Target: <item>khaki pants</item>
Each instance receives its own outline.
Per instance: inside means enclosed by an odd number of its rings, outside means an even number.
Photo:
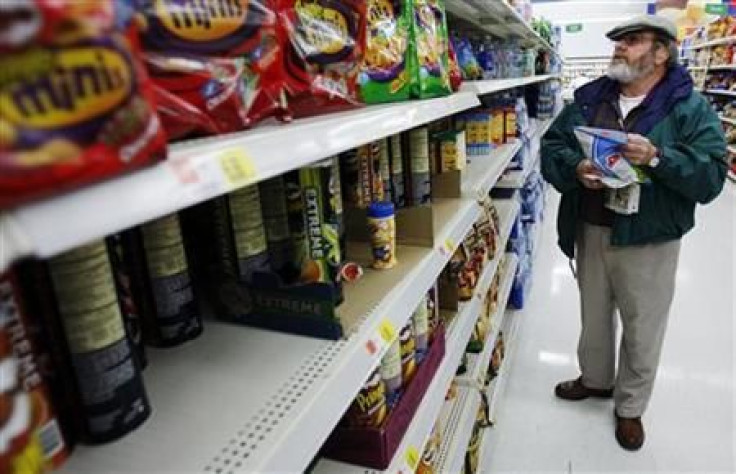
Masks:
[[[651,395],[658,365],[670,308],[673,299],[680,246],[680,240],[659,244],[623,247],[610,246],[611,229],[585,224],[578,235],[577,252],[578,283],[581,295],[582,330],[578,348],[578,356],[584,386],[604,389],[615,386],[614,396],[617,413],[623,417],[639,417],[644,413]],[[619,352],[618,373],[615,369],[616,320],[615,309],[619,310],[623,331]]]

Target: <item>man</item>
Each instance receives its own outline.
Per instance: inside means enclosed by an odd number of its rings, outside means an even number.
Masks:
[[[559,245],[568,258],[577,258],[577,276],[581,299],[582,327],[578,349],[581,377],[556,385],[555,394],[564,400],[582,400],[589,397],[615,398],[616,440],[626,450],[637,450],[643,445],[645,435],[641,419],[649,401],[656,374],[670,307],[673,297],[681,237],[693,227],[695,204],[712,201],[721,191],[726,173],[726,146],[719,119],[704,98],[693,90],[693,83],[687,71],[677,64],[676,27],[668,20],[652,15],[643,15],[627,21],[608,32],[607,36],[615,42],[615,50],[607,75],[577,89],[574,102],[566,107],[542,140],[542,169],[544,176],[562,195],[558,218]],[[639,185],[638,193],[630,193],[628,199],[638,199],[638,212],[628,214],[637,207],[618,208],[600,179],[601,173],[590,160],[585,159],[573,131],[576,125],[620,130],[628,133],[628,142],[623,148],[624,158],[644,171],[651,182]],[[615,358],[616,308],[619,312],[623,330],[617,370]]]

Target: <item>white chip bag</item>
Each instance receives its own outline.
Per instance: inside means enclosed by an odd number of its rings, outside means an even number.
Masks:
[[[588,127],[575,127],[574,131],[586,157],[592,161],[602,174],[601,182],[607,187],[617,189],[636,183],[643,182],[637,169],[625,159],[621,153],[621,147],[628,142],[626,133],[619,131]]]

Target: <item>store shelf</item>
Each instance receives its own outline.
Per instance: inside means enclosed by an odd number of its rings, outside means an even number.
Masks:
[[[540,158],[540,153],[534,153],[531,159],[527,160],[524,169],[520,170],[513,170],[505,173],[501,179],[496,183],[495,187],[499,189],[519,189],[523,186],[533,169],[535,169]],[[554,121],[554,117],[538,124],[536,129],[531,133],[531,141],[540,140],[551,126]]]
[[[691,45],[689,49],[697,50],[710,47],[724,45],[734,43],[736,42],[736,36],[728,36],[730,37],[721,38],[709,41],[702,43]]]
[[[736,97],[736,91],[726,90],[711,89],[707,89],[706,88],[705,93],[715,95],[719,95],[731,97]]]
[[[445,395],[458,366],[478,317],[485,296],[489,288],[498,265],[500,258],[485,266],[472,298],[468,302],[462,303],[457,315],[448,329],[448,336],[445,356],[412,420],[391,464],[384,473],[413,472],[415,467],[408,464],[413,456],[407,456],[408,452],[421,454],[443,406]],[[508,239],[514,218],[519,211],[520,205],[516,200],[498,200],[494,201],[501,219],[501,237]],[[313,472],[317,474],[338,474],[375,472],[364,467],[327,459],[321,459]]]
[[[498,37],[514,37],[522,39],[525,45],[544,49],[558,55],[552,46],[536,32],[524,20],[513,7],[502,1],[472,0],[447,0],[445,3],[447,11],[451,14],[472,25],[476,28]]]
[[[445,199],[433,204],[435,220],[443,226],[435,231],[437,248],[400,246],[397,252],[400,264],[392,270],[374,271],[367,269],[362,281],[346,287],[346,302],[339,309],[341,319],[359,321],[357,330],[345,340],[334,342],[236,326],[209,320],[200,338],[174,350],[149,350],[149,365],[144,375],[154,414],[141,428],[114,443],[93,447],[79,447],[61,472],[65,474],[97,474],[101,472],[154,472],[164,466],[172,472],[302,472],[311,461],[372,370],[377,366],[387,347],[383,329],[404,327],[412,311],[435,281],[454,249],[446,247],[448,242],[460,242],[480,214],[480,207],[471,199]]]
[[[464,172],[463,193],[476,199],[480,199],[486,196],[497,182],[515,155],[522,148],[522,140],[516,140],[512,143],[504,145],[492,151],[490,154],[481,156],[473,156],[470,163]]]
[[[721,114],[719,117],[722,122],[730,124],[736,126],[736,119],[732,118],[725,117],[725,116]]]
[[[483,95],[497,92],[514,88],[542,82],[560,77],[558,75],[542,75],[526,77],[505,79],[499,79],[476,81],[464,81],[461,87],[461,91],[479,95]]]
[[[441,438],[442,444],[439,452],[437,472],[446,473],[461,472],[464,459],[481,402],[481,398],[475,385],[480,382],[479,378],[485,376],[491,357],[506,311],[506,305],[511,289],[518,262],[514,254],[507,254],[508,264],[504,274],[499,292],[499,306],[491,318],[493,328],[489,333],[482,354],[472,354],[468,355],[468,375],[460,378],[461,387],[456,399],[446,403],[448,413]]]
[[[507,267],[504,272],[499,290],[499,301],[497,309],[491,317],[492,326],[487,339],[484,345],[484,349],[480,354],[468,354],[468,370],[467,375],[459,378],[468,383],[476,383],[485,376],[498,335],[503,325],[504,317],[507,307],[507,303],[513,284],[514,279],[519,261],[515,254],[511,253],[507,253]]]
[[[222,136],[182,142],[170,146],[169,159],[154,166],[56,197],[24,206],[0,215],[0,272],[13,261],[25,256],[49,257],[96,239],[174,212],[245,186],[309,164],[374,140],[407,130],[479,105],[477,95],[469,93],[459,93],[443,98],[367,107],[351,111],[298,120],[291,124],[264,125],[251,130]]]
[[[694,71],[704,71],[708,69],[708,67],[706,66],[692,66],[687,68],[689,69],[687,70]]]

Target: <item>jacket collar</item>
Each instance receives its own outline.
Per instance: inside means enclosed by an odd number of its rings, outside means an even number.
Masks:
[[[664,78],[650,92],[640,106],[643,110],[632,131],[644,135],[648,134],[663,118],[667,116],[678,102],[689,97],[693,89],[693,82],[687,70],[683,66],[677,65],[670,68]],[[592,121],[598,105],[603,102],[615,102],[619,100],[620,86],[617,81],[604,76],[585,85],[575,91],[575,101],[580,107],[585,118],[588,123]]]

